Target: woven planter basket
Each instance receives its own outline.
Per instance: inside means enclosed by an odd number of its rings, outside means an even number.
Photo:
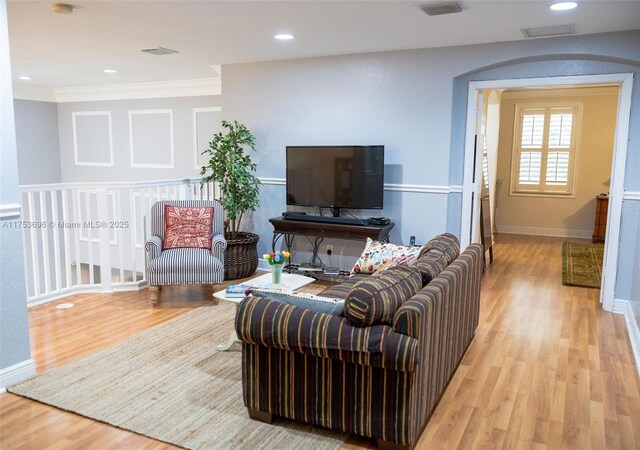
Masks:
[[[225,251],[224,258],[225,273],[224,280],[233,280],[250,276],[257,270],[258,262],[257,243],[259,239],[258,235],[252,233],[242,232],[238,232],[235,239],[231,239],[231,233],[224,234],[227,242],[227,247]]]

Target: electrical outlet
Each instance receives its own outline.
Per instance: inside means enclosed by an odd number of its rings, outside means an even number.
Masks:
[[[333,245],[329,244],[326,247],[326,251],[328,255],[331,255],[333,252]]]

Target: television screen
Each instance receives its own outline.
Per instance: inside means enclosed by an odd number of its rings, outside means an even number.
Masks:
[[[287,205],[318,207],[369,209],[381,209],[383,205],[384,159],[384,146],[287,146],[286,152]]]

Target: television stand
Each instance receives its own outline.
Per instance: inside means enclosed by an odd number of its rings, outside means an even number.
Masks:
[[[295,236],[306,236],[314,238],[313,249],[313,261],[317,260],[319,247],[324,238],[331,238],[349,240],[363,241],[367,238],[380,241],[389,242],[389,231],[394,227],[394,222],[383,226],[367,225],[354,225],[331,222],[316,222],[285,219],[278,217],[269,220],[273,227],[272,251],[274,251],[279,239],[284,237],[284,243],[290,253]],[[292,264],[291,258],[289,263]]]

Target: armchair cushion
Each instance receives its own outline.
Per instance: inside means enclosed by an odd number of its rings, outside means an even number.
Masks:
[[[174,249],[164,250],[159,257],[148,262],[148,271],[151,273],[183,273],[190,272],[195,274],[202,273],[210,273],[224,270],[222,262],[218,258],[214,257],[209,249],[174,248]]]
[[[166,204],[164,207],[165,231],[163,245],[163,249],[186,248],[212,249],[212,235],[213,207],[189,207]]]
[[[372,277],[355,284],[345,299],[345,316],[353,323],[359,326],[367,326],[386,323],[391,324],[394,315],[401,303],[416,294],[422,287],[422,277],[419,271],[415,268],[407,266],[398,266],[385,271],[378,276]]]

